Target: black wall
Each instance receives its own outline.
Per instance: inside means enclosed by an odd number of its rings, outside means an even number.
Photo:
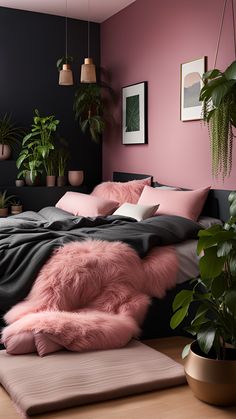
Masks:
[[[80,71],[80,66],[87,55],[87,22],[72,19],[68,19],[68,54],[74,57],[73,71],[75,86],[66,87],[58,85],[58,71],[56,67],[56,60],[65,54],[65,18],[61,17],[0,7],[0,115],[10,112],[17,123],[25,127],[30,127],[34,109],[38,109],[43,116],[54,114],[60,121],[59,132],[69,143],[71,158],[69,169],[85,169],[85,183],[92,185],[101,181],[102,162],[101,157],[101,147],[82,134],[77,123],[74,119],[73,106],[74,92],[79,83]],[[97,67],[100,65],[100,24],[90,23],[90,48],[91,54]]]

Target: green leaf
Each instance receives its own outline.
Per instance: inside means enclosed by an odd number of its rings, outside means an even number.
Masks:
[[[232,289],[228,291],[225,296],[225,303],[228,309],[228,310],[232,316],[236,319],[236,290],[234,289]]]
[[[175,297],[175,298],[172,305],[173,311],[175,311],[181,307],[182,306],[184,306],[188,304],[192,301],[193,297],[193,291],[191,290],[181,290]]]
[[[213,79],[217,77],[222,75],[222,72],[221,71],[217,69],[212,69],[214,70],[210,70],[204,73],[202,77],[204,79],[202,80]]]
[[[226,288],[227,290],[227,281],[224,275],[220,275],[217,277],[213,279],[211,289],[213,297],[217,299],[221,296],[222,296],[225,290]]]
[[[227,80],[222,83],[213,90],[211,94],[212,102],[215,107],[219,107],[222,101],[232,88],[232,86],[236,83],[236,79],[235,81],[231,80]]]
[[[236,276],[236,255],[235,253],[231,255],[229,259],[229,265],[230,271],[233,276]]]
[[[225,76],[227,80],[236,80],[236,61],[234,61],[226,70],[224,73]]]
[[[200,272],[202,278],[214,278],[220,275],[223,269],[226,259],[226,257],[217,257],[217,247],[211,247],[204,250],[204,256],[201,257],[199,264]]]
[[[200,348],[205,354],[208,354],[213,345],[216,333],[216,329],[211,327],[199,332],[197,336],[197,340]]]
[[[180,324],[187,315],[188,314],[189,304],[187,304],[174,313],[175,314],[171,317],[170,326],[173,330],[174,329]]]
[[[188,355],[190,350],[191,344],[187,344],[184,348],[182,352],[182,359],[183,359]]]
[[[217,255],[218,257],[227,256],[230,252],[233,246],[232,241],[224,241],[226,242],[219,243],[217,247],[218,247],[217,251]]]

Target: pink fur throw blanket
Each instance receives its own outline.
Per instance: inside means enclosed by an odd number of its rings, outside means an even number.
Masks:
[[[136,252],[126,244],[119,242],[109,242],[90,239],[82,242],[74,242],[57,249],[41,269],[33,286],[27,298],[10,309],[4,318],[8,325],[3,329],[2,340],[8,353],[13,354],[36,352],[41,356],[62,349],[77,351],[118,348],[127,344],[131,338],[138,336],[143,321],[150,301],[150,297],[163,297],[167,289],[175,285],[177,269],[177,257],[174,249],[168,246],[154,248],[144,259],[140,259]]]

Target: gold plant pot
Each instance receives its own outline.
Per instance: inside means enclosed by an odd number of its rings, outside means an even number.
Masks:
[[[191,345],[190,351],[185,364],[185,371],[188,384],[196,397],[201,400],[210,404],[226,406],[236,404],[236,358],[221,360],[212,359],[202,356],[198,347],[197,342],[193,342]],[[233,353],[236,355],[236,349],[226,349],[226,351]]]

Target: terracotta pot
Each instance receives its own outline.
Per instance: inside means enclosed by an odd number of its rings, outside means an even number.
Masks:
[[[193,342],[188,356],[187,357],[185,365],[185,371],[187,380],[190,387],[196,397],[201,400],[214,405],[232,405],[236,404],[236,349],[225,349],[229,359],[223,360],[218,360],[205,357],[199,349],[197,342]]]
[[[57,186],[61,187],[66,185],[67,177],[65,176],[57,176]]]
[[[15,183],[17,187],[21,187],[24,186],[25,183],[23,179],[17,179],[15,182]]]
[[[11,149],[9,145],[5,144],[0,144],[0,160],[6,160],[10,158],[11,154]]]
[[[72,170],[68,172],[68,180],[70,185],[73,186],[80,186],[83,182],[84,178],[84,174],[83,170]]]
[[[32,182],[30,176],[30,172],[27,172],[25,177],[25,181],[26,185],[31,186],[36,186],[40,184],[40,178],[37,176],[34,180],[34,182]]]
[[[8,208],[0,208],[0,217],[6,217],[8,214]]]
[[[20,213],[22,213],[23,209],[22,205],[12,205],[11,208],[11,213],[12,215],[16,215]]]
[[[56,183],[56,176],[54,175],[47,175],[46,178],[46,186],[49,187],[54,187]]]

